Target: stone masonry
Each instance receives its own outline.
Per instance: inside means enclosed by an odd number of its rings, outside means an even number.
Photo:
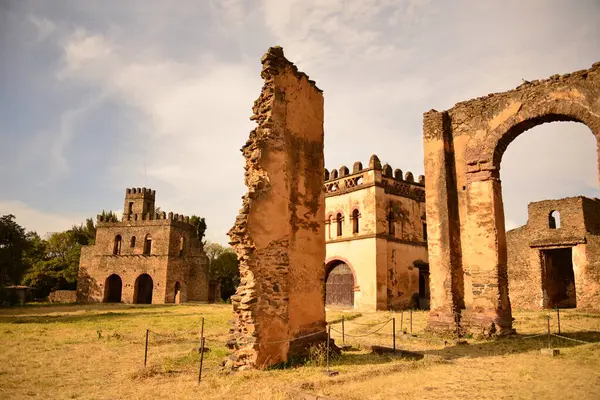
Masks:
[[[508,268],[508,275],[512,306],[519,309],[563,308],[600,309],[600,200],[579,196],[562,199],[535,202],[528,204],[528,220],[526,225],[507,232]]]
[[[260,97],[255,101],[252,118],[259,126],[250,133],[249,139],[242,149],[246,162],[245,182],[249,191],[243,198],[243,204],[234,226],[229,232],[230,243],[235,249],[240,261],[241,282],[233,299],[234,323],[230,344],[234,351],[227,361],[226,367],[242,369],[252,367],[261,368],[287,361],[292,357],[306,355],[306,349],[311,344],[326,341],[326,336],[323,286],[324,282],[325,239],[323,230],[324,212],[323,174],[324,168],[323,94],[319,88],[284,57],[281,47],[271,47],[262,59],[262,76],[264,83]]]
[[[161,304],[208,300],[208,261],[201,242],[197,237],[195,227],[189,223],[189,218],[179,214],[155,213],[155,191],[144,188],[126,189],[124,213],[121,221],[108,221],[102,216],[98,215],[96,239],[95,245],[82,247],[78,283],[78,302],[112,302]]]
[[[492,334],[507,334],[513,332],[507,273],[507,250],[500,176],[500,167],[502,156],[508,145],[521,133],[540,124],[555,121],[577,121],[588,126],[597,139],[600,135],[600,63],[596,63],[589,69],[563,75],[555,75],[546,80],[526,82],[513,90],[459,103],[449,110],[440,112],[432,110],[424,114],[424,144],[431,300],[430,327],[436,330],[455,330],[457,320],[463,329]]]

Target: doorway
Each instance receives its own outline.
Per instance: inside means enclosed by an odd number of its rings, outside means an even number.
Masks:
[[[136,279],[135,288],[134,302],[138,304],[152,304],[153,281],[149,274],[142,274]]]
[[[568,248],[550,249],[541,251],[542,265],[542,276],[543,304],[544,308],[576,308],[576,294],[574,272],[572,258],[572,247]]]

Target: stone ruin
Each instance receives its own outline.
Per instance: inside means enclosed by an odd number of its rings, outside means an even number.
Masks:
[[[431,306],[429,325],[431,329],[454,331],[458,328],[478,332],[503,335],[513,332],[507,273],[507,247],[500,177],[500,168],[502,156],[507,147],[519,134],[540,124],[555,121],[572,121],[584,123],[600,141],[600,63],[596,63],[589,69],[563,75],[555,75],[546,80],[527,82],[512,90],[456,104],[453,108],[440,112],[432,110],[424,114],[424,138],[426,205],[427,211]]]
[[[234,325],[229,346],[235,350],[224,365],[229,368],[240,369],[252,367],[261,368],[288,361],[293,357],[306,355],[307,348],[312,344],[325,342],[327,337],[324,304],[325,254],[323,177],[324,165],[323,95],[321,90],[289,61],[284,56],[282,47],[271,47],[262,59],[261,77],[265,80],[260,96],[255,102],[251,119],[258,124],[241,150],[246,159],[245,180],[248,191],[243,197],[243,204],[234,226],[229,232],[230,243],[235,249],[240,262],[241,282],[233,298]]]

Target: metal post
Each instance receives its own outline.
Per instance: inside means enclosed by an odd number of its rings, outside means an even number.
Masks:
[[[410,309],[410,332],[411,336],[413,332],[412,319],[412,309]]]
[[[201,333],[200,338],[202,342],[202,338],[204,338],[204,317],[202,317],[201,326]]]
[[[330,325],[328,326],[327,343],[326,363],[328,374],[330,371],[330,343],[331,331],[331,327]]]
[[[205,343],[205,339],[203,336],[201,339],[200,359],[199,368],[198,383],[202,382],[201,381],[202,372],[203,364],[203,359]]]
[[[392,318],[393,336],[393,350],[395,354],[396,352],[396,324],[395,317]]]
[[[401,310],[401,329],[399,329],[403,332],[404,332],[403,329],[403,310]]]
[[[556,309],[557,315],[558,334],[561,334],[560,321],[560,311],[558,310],[561,310],[557,307]]]
[[[148,347],[149,333],[149,329],[146,330],[145,348],[144,365],[144,367],[146,367],[147,361]]]
[[[548,344],[548,348],[551,348],[551,339],[550,322],[550,317],[548,314],[547,319],[547,330]]]
[[[345,331],[344,316],[342,316],[342,322],[341,320],[342,326],[342,344],[345,345]]]

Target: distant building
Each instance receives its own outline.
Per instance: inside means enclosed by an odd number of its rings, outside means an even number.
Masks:
[[[144,188],[126,189],[124,213],[121,221],[108,221],[102,216],[98,216],[96,239],[96,245],[82,247],[78,283],[78,301],[96,302],[150,303],[155,304],[191,301],[209,301],[209,288],[208,265],[202,243],[197,239],[195,227],[189,223],[189,217],[171,213],[155,213],[155,191]]]
[[[370,160],[368,168],[364,168],[360,162],[355,162],[351,173],[344,165],[339,170],[325,171],[326,247],[326,305],[352,307],[361,310],[403,309],[413,307],[428,307],[429,295],[429,272],[426,231],[424,177],[420,176],[417,182],[410,171],[405,174],[399,169],[394,170],[386,163],[383,167],[375,154]]]
[[[564,308],[575,308],[600,309],[600,200],[579,196],[555,200],[548,200],[530,203],[528,207],[528,220],[526,225],[507,232],[508,271],[509,289],[512,307],[517,309]]]

